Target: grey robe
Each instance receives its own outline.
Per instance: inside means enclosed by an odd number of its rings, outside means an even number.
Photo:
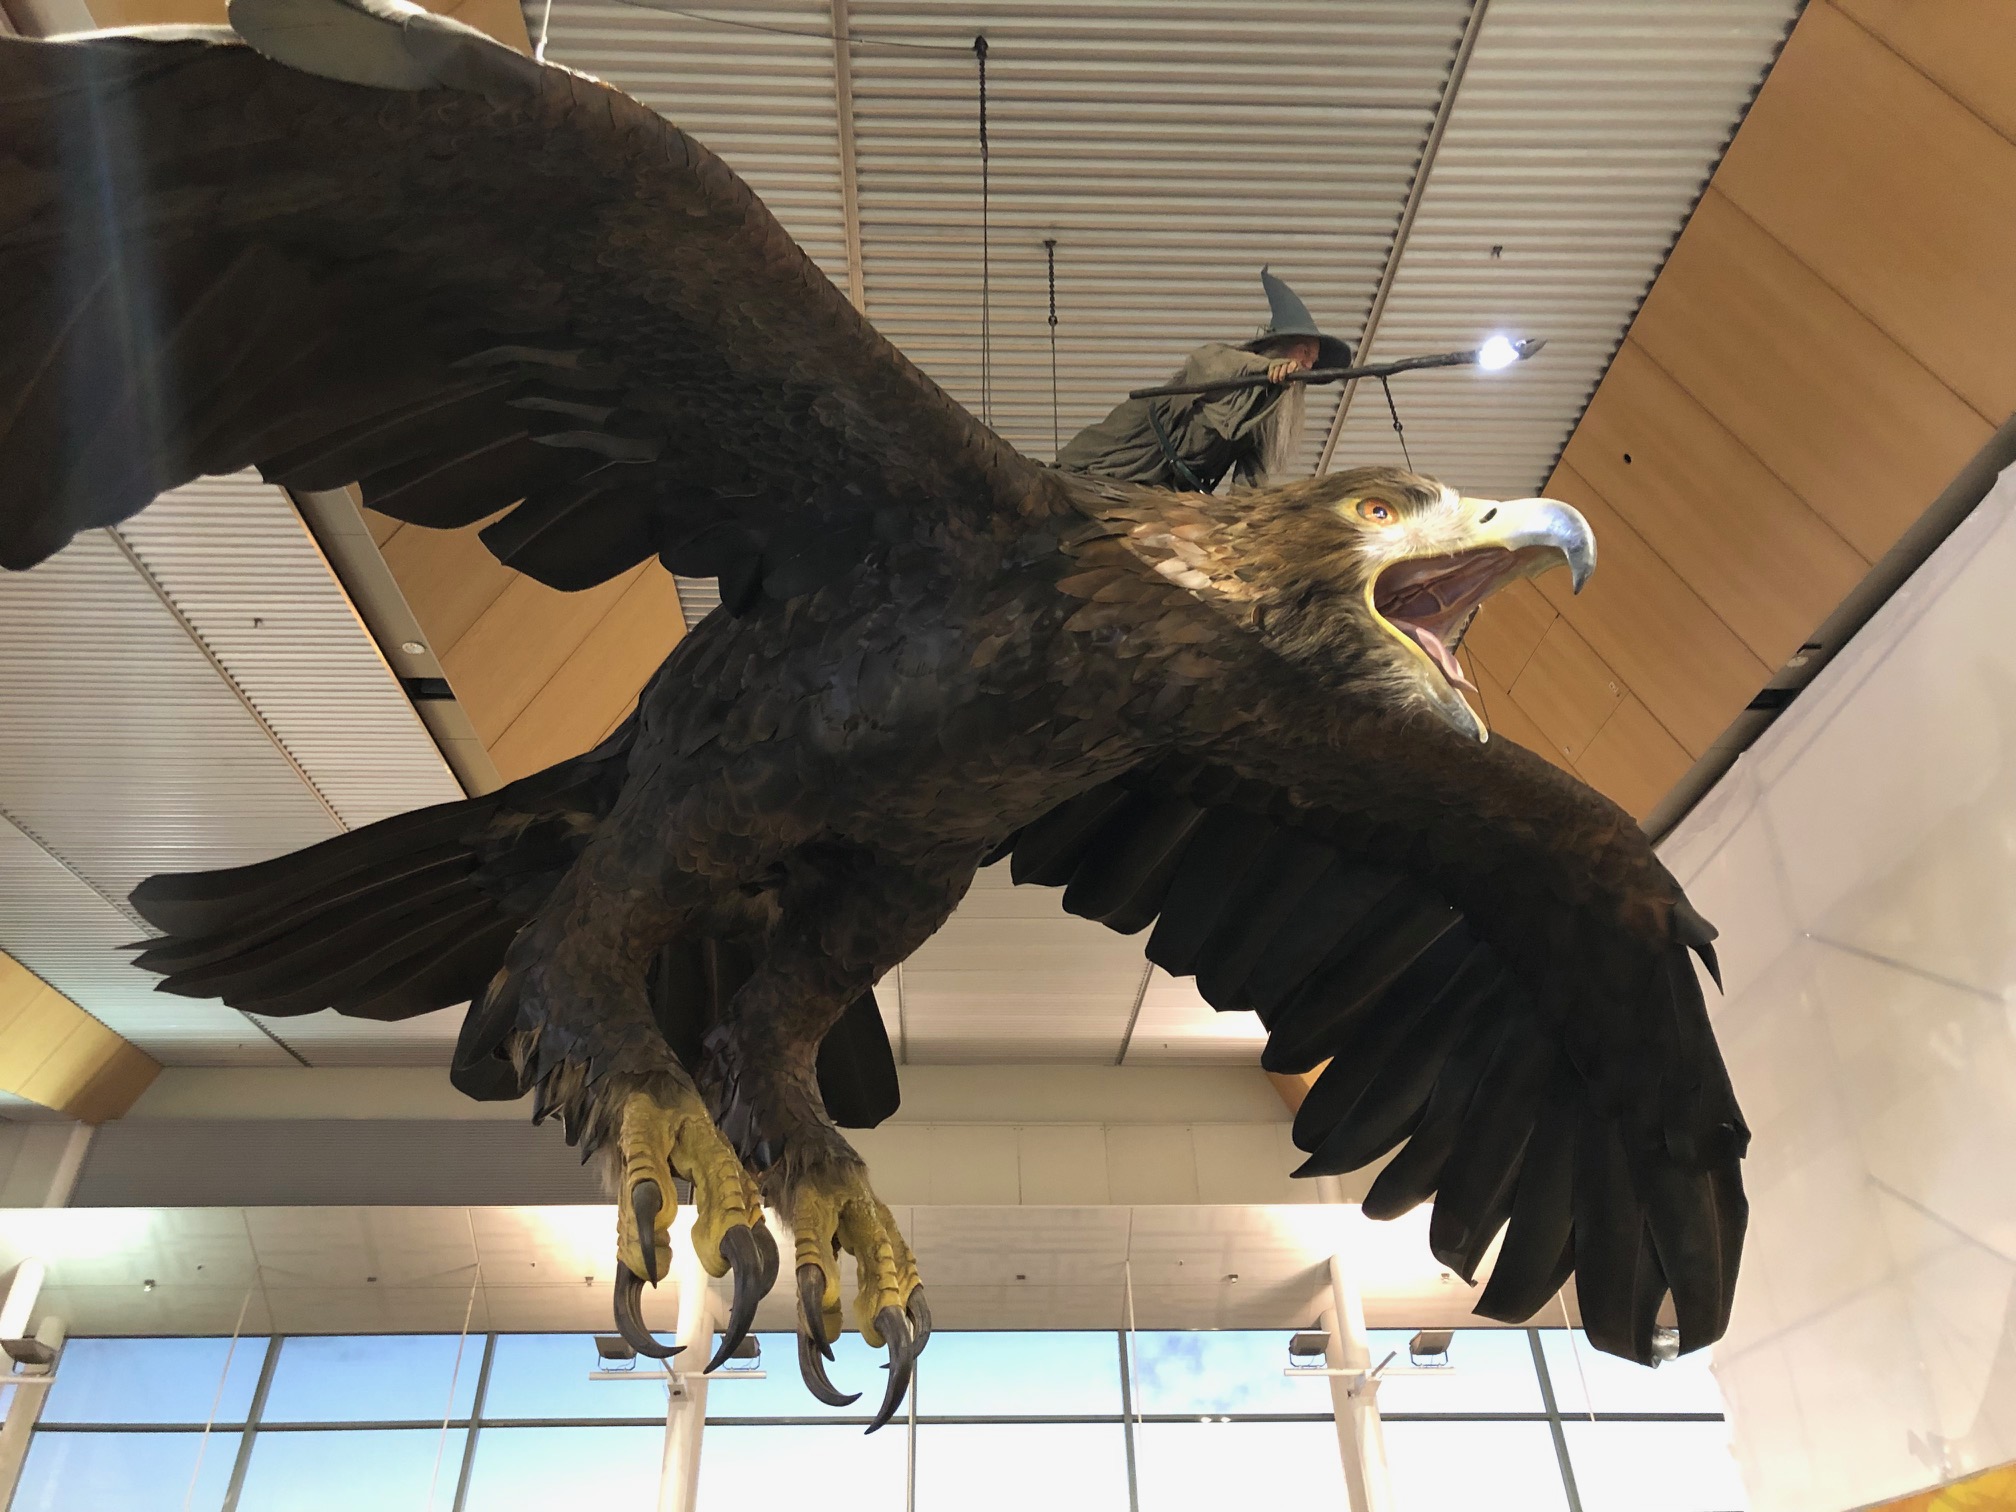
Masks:
[[[1300,419],[1301,403],[1282,406],[1284,398],[1299,400],[1300,394],[1281,386],[1265,385],[1220,393],[1124,401],[1103,420],[1079,432],[1059,451],[1055,465],[1065,470],[1164,487],[1188,487],[1170,465],[1153,429],[1150,406],[1159,406],[1171,445],[1186,465],[1208,488],[1230,470],[1238,483],[1256,486],[1266,483],[1271,422]],[[1168,381],[1172,384],[1194,384],[1266,372],[1271,359],[1237,346],[1215,343],[1198,348]]]

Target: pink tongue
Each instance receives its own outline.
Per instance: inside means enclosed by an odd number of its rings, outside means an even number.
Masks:
[[[1431,658],[1451,684],[1465,690],[1476,691],[1474,685],[1464,674],[1458,662],[1438,635],[1422,626],[1406,623],[1403,628]]]

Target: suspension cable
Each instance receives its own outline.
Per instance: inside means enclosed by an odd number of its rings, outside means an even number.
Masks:
[[[1057,341],[1058,323],[1056,283],[1056,253],[1057,241],[1054,237],[1044,239],[1048,297],[1048,323],[1053,446],[1053,456],[1062,447],[1059,414],[1058,347]]]
[[[1403,426],[1392,395],[1388,378],[1381,374],[1379,381],[1384,394],[1392,421],[1392,426],[1398,439],[1409,472],[1413,470],[1411,459],[1407,446]]]
[[[974,37],[973,45],[978,75],[978,135],[981,172],[981,208],[982,216],[980,339],[980,418],[984,424],[992,426],[991,275],[991,210],[990,149],[988,132],[987,63],[989,47],[985,34]]]

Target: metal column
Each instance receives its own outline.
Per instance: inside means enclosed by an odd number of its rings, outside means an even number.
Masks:
[[[675,1267],[678,1307],[677,1338],[683,1353],[666,1362],[670,1389],[657,1512],[695,1512],[708,1387],[704,1369],[714,1347],[713,1299],[708,1277],[689,1242],[677,1243]]]
[[[4,1302],[0,1302],[0,1336],[10,1343],[9,1357],[19,1351],[25,1359],[3,1379],[16,1388],[0,1429],[0,1510],[11,1504],[25,1463],[33,1432],[45,1405],[49,1386],[54,1382],[53,1357],[64,1341],[62,1320],[47,1318],[31,1337],[27,1328],[46,1272],[42,1260],[31,1257],[23,1260],[9,1277]],[[20,1347],[38,1342],[43,1348],[37,1361],[25,1358],[36,1351]]]
[[[1393,1508],[1377,1394],[1361,1292],[1347,1259],[1349,1245],[1343,1231],[1362,1218],[1347,1210],[1340,1225],[1340,1252],[1333,1253],[1329,1262],[1330,1300],[1320,1319],[1327,1336],[1325,1356],[1342,1461],[1351,1512],[1392,1512]],[[1337,1183],[1331,1177],[1322,1183],[1326,1200],[1336,1202]]]

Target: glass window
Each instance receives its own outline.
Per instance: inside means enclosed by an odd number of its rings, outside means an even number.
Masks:
[[[268,1423],[332,1423],[349,1421],[440,1422],[444,1417],[467,1418],[471,1412],[483,1343],[479,1334],[462,1350],[463,1341],[456,1335],[288,1337],[282,1343],[262,1418]],[[451,1379],[455,1385],[453,1411],[449,1411]]]
[[[856,1418],[867,1422],[879,1406],[885,1380],[886,1350],[869,1348],[856,1332],[848,1331],[834,1345],[835,1360],[826,1363],[827,1375],[842,1393],[861,1392],[861,1399],[847,1408],[831,1408],[815,1400],[806,1389],[799,1373],[796,1336],[788,1333],[759,1335],[763,1380],[734,1380],[725,1369],[710,1379],[707,1406],[709,1420],[748,1418]],[[938,1346],[935,1334],[926,1355]]]
[[[239,1447],[240,1434],[211,1432],[206,1445],[201,1432],[131,1432],[109,1433],[42,1431],[32,1438],[12,1512],[181,1512],[186,1503],[191,1512],[218,1512],[222,1505]]]
[[[588,1374],[600,1367],[593,1335],[542,1334],[538,1335],[501,1335],[496,1338],[483,1409],[485,1421],[552,1418],[633,1418],[663,1421],[669,1404],[663,1380],[591,1381]],[[657,1362],[640,1358],[638,1372],[657,1372]]]
[[[1136,1409],[1141,1415],[1212,1415],[1250,1413],[1332,1413],[1328,1378],[1313,1374],[1305,1378],[1286,1377],[1288,1331],[1225,1331],[1221,1332],[1139,1332],[1135,1337],[1133,1355]]]
[[[1308,1423],[1147,1423],[1136,1427],[1136,1457],[1140,1512],[1217,1512],[1240,1507],[1328,1508],[1345,1506],[1346,1498],[1339,1442],[1333,1421]],[[1415,1512],[1404,1499],[1395,1504]]]
[[[1119,1364],[1119,1341],[1113,1332],[1058,1332],[1044,1333],[934,1333],[917,1370],[917,1412],[937,1416],[1120,1416],[1123,1410]]]
[[[415,1429],[263,1430],[255,1438],[236,1512],[358,1512],[358,1508],[426,1508],[448,1506],[459,1475],[466,1430]]]
[[[710,1426],[705,1429],[697,1502],[698,1512],[743,1512],[781,1498],[816,1506],[820,1512],[891,1512],[904,1506],[907,1466],[906,1442],[900,1420],[870,1436],[858,1426],[820,1425]],[[491,1512],[472,1503],[470,1512]]]
[[[1456,1330],[1448,1355],[1449,1367],[1416,1373],[1394,1373],[1410,1368],[1408,1346],[1413,1330],[1380,1330],[1369,1334],[1371,1359],[1375,1366],[1391,1352],[1395,1357],[1380,1381],[1379,1406],[1386,1413],[1454,1413],[1545,1412],[1527,1331],[1520,1329],[1480,1329]]]
[[[1566,1493],[1550,1428],[1546,1422],[1416,1422],[1384,1423],[1383,1428],[1394,1504],[1411,1512],[1474,1512],[1481,1507],[1495,1512],[1567,1512]]]
[[[1025,1512],[1034,1507],[1049,1512],[1108,1512],[1128,1505],[1124,1429],[1118,1424],[919,1424],[916,1437],[916,1512]]]
[[[1740,1512],[1748,1506],[1724,1423],[1592,1423],[1586,1421],[1563,1424],[1583,1512]]]
[[[1564,1417],[1594,1412],[1724,1413],[1724,1399],[1708,1365],[1707,1351],[1699,1351],[1651,1369],[1595,1350],[1578,1331],[1548,1330],[1542,1333],[1543,1348],[1558,1408]]]
[[[556,1512],[560,1509],[640,1509],[655,1506],[664,1446],[663,1425],[627,1427],[484,1428],[479,1431],[465,1512]],[[703,1464],[713,1455],[714,1429],[707,1432]],[[745,1483],[739,1505],[745,1512],[754,1504]],[[448,1498],[436,1496],[437,1512],[446,1506]]]
[[[216,1422],[241,1423],[247,1415],[267,1344],[264,1338],[240,1338],[234,1351],[230,1338],[79,1338],[68,1342],[41,1421],[48,1423],[206,1423],[216,1403]],[[220,1401],[217,1390],[221,1378],[225,1387]]]

